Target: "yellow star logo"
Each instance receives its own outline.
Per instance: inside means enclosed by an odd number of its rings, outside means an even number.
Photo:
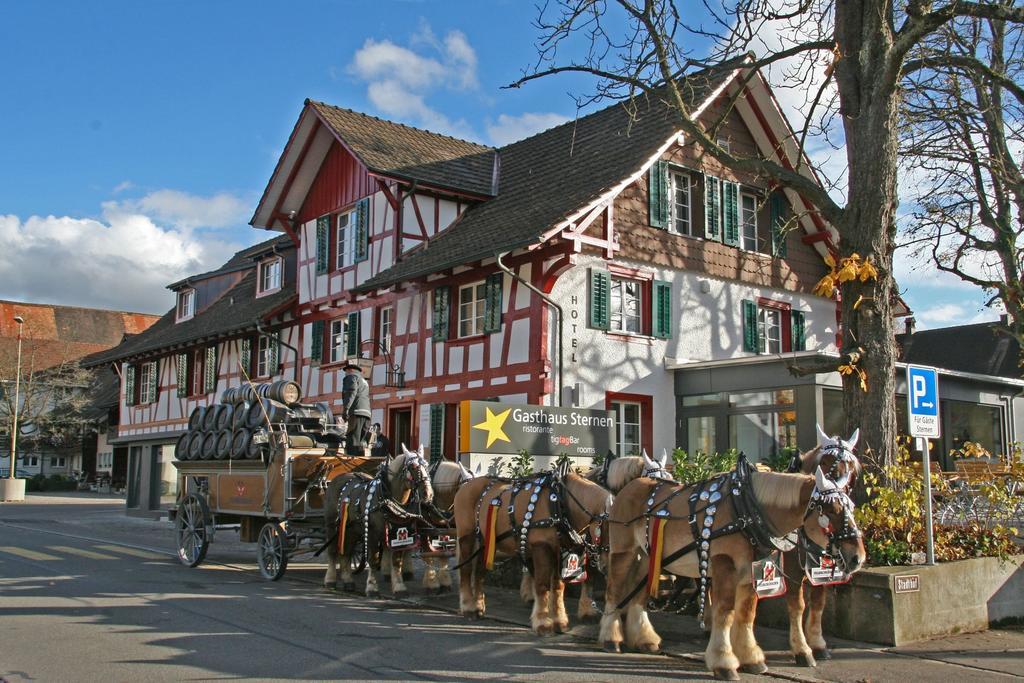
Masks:
[[[482,430],[487,432],[487,440],[486,447],[489,448],[496,441],[501,441],[510,442],[510,440],[503,430],[503,425],[512,409],[508,409],[495,415],[490,408],[485,408],[487,417],[485,421],[473,426],[473,428]]]

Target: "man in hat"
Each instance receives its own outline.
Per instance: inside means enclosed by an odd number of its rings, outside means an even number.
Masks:
[[[369,391],[369,386],[362,374],[362,370],[355,360],[350,359],[344,366],[345,375],[342,386],[343,413],[347,422],[345,452],[349,455],[364,455],[369,422],[371,417]]]

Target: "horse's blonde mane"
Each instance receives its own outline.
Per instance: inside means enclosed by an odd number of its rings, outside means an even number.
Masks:
[[[751,475],[751,482],[755,497],[761,505],[766,506],[784,508],[795,508],[801,503],[801,492],[805,484],[812,479],[809,475],[753,471]]]
[[[643,458],[639,456],[625,456],[616,458],[609,463],[607,473],[607,484],[610,491],[616,493],[632,480],[637,478],[641,475],[644,465]],[[602,469],[602,466],[595,466],[584,476],[589,480],[596,481]]]
[[[461,465],[451,461],[443,461],[438,464],[432,480],[435,489],[440,488],[456,487],[464,481],[466,475]]]

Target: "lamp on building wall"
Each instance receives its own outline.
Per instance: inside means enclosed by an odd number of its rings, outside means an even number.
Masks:
[[[12,428],[11,433],[10,464],[8,478],[15,479],[16,461],[16,453],[18,429],[18,414],[20,398],[20,385],[22,342],[24,319],[20,316],[16,316],[12,319],[18,325],[16,370]]]

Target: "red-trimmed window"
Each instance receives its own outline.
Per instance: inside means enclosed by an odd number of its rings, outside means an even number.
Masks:
[[[189,396],[200,396],[205,394],[205,377],[204,366],[206,354],[205,349],[196,349],[189,354],[189,365],[188,369],[189,379]]]
[[[605,408],[615,412],[616,435],[615,451],[618,456],[637,455],[646,449],[649,453],[653,447],[653,402],[652,397],[645,395],[614,392],[608,392],[606,395]]]
[[[800,311],[793,311],[790,304],[760,297],[756,300],[746,300],[742,301],[743,347],[745,351],[761,354],[775,354],[805,350],[805,314]]]
[[[280,290],[282,285],[282,279],[283,259],[279,256],[264,260],[259,263],[259,283],[258,294],[262,295]]]
[[[378,308],[377,318],[378,343],[389,352],[392,350],[393,322],[394,308],[389,306]],[[375,350],[374,355],[380,352],[380,348]]]
[[[353,265],[356,245],[356,213],[354,209],[338,214],[335,219],[335,237],[334,241],[335,255],[335,269],[341,269]]]

